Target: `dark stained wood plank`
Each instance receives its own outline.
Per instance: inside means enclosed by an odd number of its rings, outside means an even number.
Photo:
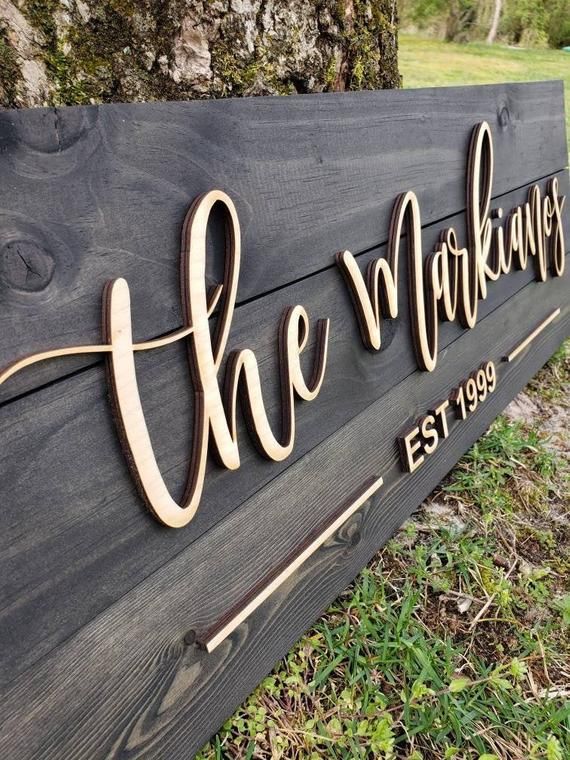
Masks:
[[[419,196],[425,224],[458,212],[464,207],[466,153],[471,130],[477,122],[487,119],[493,129],[496,158],[495,193],[502,193],[563,168],[567,163],[561,82],[476,87],[334,94],[210,102],[131,104],[0,112],[0,367],[22,354],[62,344],[99,342],[101,330],[101,291],[106,280],[125,275],[136,292],[135,325],[141,339],[162,334],[180,325],[178,269],[179,235],[185,211],[196,195],[215,186],[226,190],[236,202],[243,228],[244,256],[238,298],[241,302],[330,266],[335,252],[343,247],[359,253],[386,240],[389,215],[397,193],[413,188]],[[0,400],[6,400],[92,363],[92,358],[70,358],[36,367],[0,390]]]
[[[531,282],[471,330],[460,335],[448,349],[449,357],[433,374],[415,372],[373,404],[173,560],[149,577],[17,680],[3,694],[0,704],[0,748],[5,757],[53,759],[64,757],[185,759],[191,756],[307,627],[307,621],[314,619],[454,464],[459,453],[467,448],[553,352],[570,329],[568,274],[543,286]],[[237,588],[248,588],[275,560],[332,510],[343,494],[350,493],[372,475],[383,475],[385,485],[349,525],[210,656],[192,645],[189,632],[213,622],[235,598]],[[402,475],[394,435],[446,394],[483,359],[492,359],[500,370],[497,390],[464,422],[450,420],[450,436],[414,475]],[[562,306],[562,316],[532,342],[527,351],[510,365],[499,360],[556,305]],[[408,419],[402,417],[402,399],[408,399]]]
[[[398,319],[385,322],[383,351],[369,354],[361,344],[348,293],[339,272],[333,269],[240,308],[236,317],[229,346],[252,345],[259,358],[264,389],[273,422],[277,423],[280,408],[277,383],[276,336],[280,312],[292,303],[305,303],[312,317],[332,317],[329,358],[326,381],[317,401],[297,404],[297,444],[291,458],[282,463],[267,463],[253,448],[245,431],[240,429],[241,468],[234,473],[211,465],[202,504],[195,519],[179,532],[161,527],[146,513],[127,472],[111,417],[102,368],[96,368],[0,409],[2,500],[0,535],[0,589],[2,593],[1,619],[6,629],[6,646],[0,648],[2,681],[10,680],[222,519],[263,486],[415,370],[416,362],[410,346],[410,324],[406,307]],[[192,421],[192,394],[183,347],[143,355],[138,361],[144,405],[161,466],[175,494],[182,488],[191,447]],[[533,279],[532,267],[524,272],[514,272],[489,285],[489,299],[479,305],[483,317]],[[447,323],[441,327],[441,363],[448,361],[447,347],[463,333],[459,325]],[[503,197],[500,203],[507,209],[526,198],[526,188]],[[425,231],[425,253],[430,251],[439,234],[439,224]],[[401,303],[405,303],[405,267],[401,274]],[[462,232],[462,218],[445,220]],[[380,251],[361,256],[362,263]],[[549,282],[537,292],[548,294]]]

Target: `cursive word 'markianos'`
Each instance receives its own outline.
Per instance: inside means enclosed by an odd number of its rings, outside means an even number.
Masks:
[[[420,206],[415,193],[410,191],[398,197],[392,213],[387,258],[379,258],[370,262],[364,276],[350,251],[337,253],[337,262],[351,291],[363,342],[370,350],[381,350],[381,319],[398,317],[398,266],[401,247],[405,244],[408,262],[408,280],[410,315],[413,342],[418,365],[422,370],[433,371],[437,365],[439,321],[458,319],[464,328],[473,328],[477,322],[479,300],[487,298],[487,280],[496,281],[514,267],[525,270],[532,257],[538,281],[546,281],[548,269],[554,277],[564,272],[565,256],[562,210],[565,198],[558,195],[558,178],[550,179],[545,197],[536,184],[530,189],[527,202],[511,210],[503,225],[493,228],[490,213],[493,173],[493,148],[491,131],[486,121],[474,128],[469,151],[467,179],[467,247],[461,247],[453,226],[442,232],[438,249],[425,258],[423,254]],[[497,217],[502,220],[503,210],[497,209]],[[402,245],[404,231],[407,237]]]

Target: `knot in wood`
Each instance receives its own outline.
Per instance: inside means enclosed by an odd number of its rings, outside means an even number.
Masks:
[[[498,119],[500,127],[504,129],[509,125],[510,121],[510,113],[508,108],[505,104],[499,111]]]
[[[39,292],[44,290],[49,284],[52,279],[55,268],[55,263],[53,257],[48,251],[35,241],[23,239],[24,240],[12,240],[5,244],[0,253],[0,270],[2,279],[7,286],[13,289],[26,292]]]

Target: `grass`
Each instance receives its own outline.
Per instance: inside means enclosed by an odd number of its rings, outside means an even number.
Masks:
[[[530,81],[552,79],[563,79],[565,89],[567,137],[570,143],[570,53],[554,50],[534,50],[476,43],[456,44],[402,34],[400,38],[399,63],[404,88],[495,83],[509,81]]]
[[[568,341],[529,385],[510,416],[501,415],[430,498],[237,711],[199,755],[199,760],[251,758],[299,760],[372,758],[393,760],[566,760],[570,757],[570,619],[569,434],[570,345]],[[570,55],[551,51],[519,51],[479,45],[459,46],[402,36],[400,57],[405,87],[561,77],[570,87]]]

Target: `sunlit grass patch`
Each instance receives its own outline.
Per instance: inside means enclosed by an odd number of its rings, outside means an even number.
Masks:
[[[480,43],[458,44],[401,34],[399,48],[399,63],[404,88],[452,85],[489,84],[510,81],[530,81],[554,79],[563,79],[566,91],[566,118],[567,132],[570,137],[570,53],[558,50],[527,49],[498,45],[488,45]]]
[[[526,391],[547,401],[560,404],[567,408],[570,408],[570,340],[567,340],[554,355],[548,363],[529,384]]]
[[[460,495],[463,501],[480,507],[484,518],[490,520],[497,516],[497,510],[507,511],[512,517],[513,511],[521,512],[521,506],[525,507],[524,513],[531,507],[545,511],[558,490],[554,477],[561,464],[557,455],[545,445],[546,437],[539,429],[526,427],[521,421],[511,421],[501,416],[494,423],[486,435],[474,444],[470,450],[457,466],[450,481],[444,488],[445,493]]]

